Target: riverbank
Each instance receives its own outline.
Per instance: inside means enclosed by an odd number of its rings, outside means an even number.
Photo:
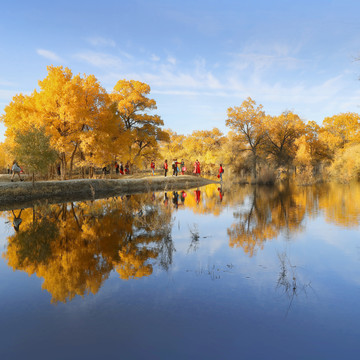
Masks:
[[[216,183],[216,181],[200,177],[184,175],[183,176],[173,177],[156,176],[152,177],[134,178],[123,177],[119,179],[82,179],[59,181],[43,181],[35,182],[33,187],[32,182],[0,182],[0,210],[6,210],[17,209],[31,206],[35,203],[42,202],[54,203],[87,200],[92,200],[116,196],[154,191],[163,191],[180,190],[198,187],[213,183]]]

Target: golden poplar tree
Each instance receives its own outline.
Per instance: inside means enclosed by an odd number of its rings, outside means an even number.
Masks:
[[[296,139],[303,135],[305,132],[305,125],[298,115],[288,111],[278,116],[268,116],[265,123],[266,129],[266,152],[274,159],[276,167],[283,166],[289,166],[294,158],[296,153]]]
[[[111,96],[112,101],[116,104],[116,114],[118,118],[118,124],[125,129],[126,136],[129,141],[128,151],[127,156],[131,163],[140,163],[140,156],[145,156],[150,157],[154,155],[158,155],[158,141],[168,141],[169,138],[167,133],[160,128],[165,124],[159,115],[153,115],[149,113],[157,108],[156,101],[147,96],[150,92],[150,86],[139,81],[131,80],[119,80],[115,86]]]
[[[228,117],[226,121],[226,126],[228,126],[239,135],[241,143],[240,145],[244,151],[250,151],[252,155],[252,167],[254,178],[256,178],[256,166],[260,151],[264,143],[266,135],[266,130],[263,123],[265,116],[262,105],[256,106],[256,102],[249,97],[238,107],[229,107],[227,113]]]

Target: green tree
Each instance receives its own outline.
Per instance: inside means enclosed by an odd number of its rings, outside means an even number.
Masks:
[[[37,129],[39,128],[31,127],[27,132],[19,132],[16,134],[14,139],[15,145],[12,151],[14,156],[22,163],[26,166],[27,170],[32,174],[33,184],[34,182],[34,174],[36,173],[43,174],[47,172],[49,166],[57,160],[57,154],[55,150],[50,147],[50,137],[45,134],[44,128]]]

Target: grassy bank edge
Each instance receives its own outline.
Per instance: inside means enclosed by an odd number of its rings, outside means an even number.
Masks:
[[[0,210],[9,210],[30,207],[39,202],[55,203],[97,199],[130,194],[151,192],[152,191],[165,191],[189,189],[215,183],[216,181],[200,177],[190,176],[185,175],[176,177],[149,177],[137,179],[129,179],[125,178],[117,179],[82,179],[62,181],[47,181],[35,182],[34,186],[29,182],[24,182],[4,183],[0,184]]]

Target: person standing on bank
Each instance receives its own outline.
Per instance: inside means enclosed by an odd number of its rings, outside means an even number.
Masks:
[[[222,164],[220,164],[219,172],[218,177],[219,178],[220,178],[221,183],[222,181],[222,176],[224,172],[224,170],[222,166]]]
[[[20,178],[22,177],[20,175],[21,169],[19,165],[18,165],[16,160],[14,160],[12,168],[12,171],[11,182],[13,182],[13,179],[16,173],[19,177],[20,181],[21,181],[25,180]]]
[[[151,160],[151,164],[152,176],[154,176],[155,167],[155,163],[154,160]]]
[[[194,173],[196,176],[200,176],[201,171],[200,164],[200,163],[197,159],[194,164]]]
[[[185,164],[183,159],[182,158],[180,168],[181,170],[181,174],[184,175],[186,171],[186,169]]]
[[[178,164],[177,159],[174,159],[172,163],[172,166],[173,172],[172,176],[177,176],[178,174],[178,166],[177,168]]]
[[[164,165],[164,176],[166,177],[167,176],[168,168],[168,164],[167,160],[165,160]]]

